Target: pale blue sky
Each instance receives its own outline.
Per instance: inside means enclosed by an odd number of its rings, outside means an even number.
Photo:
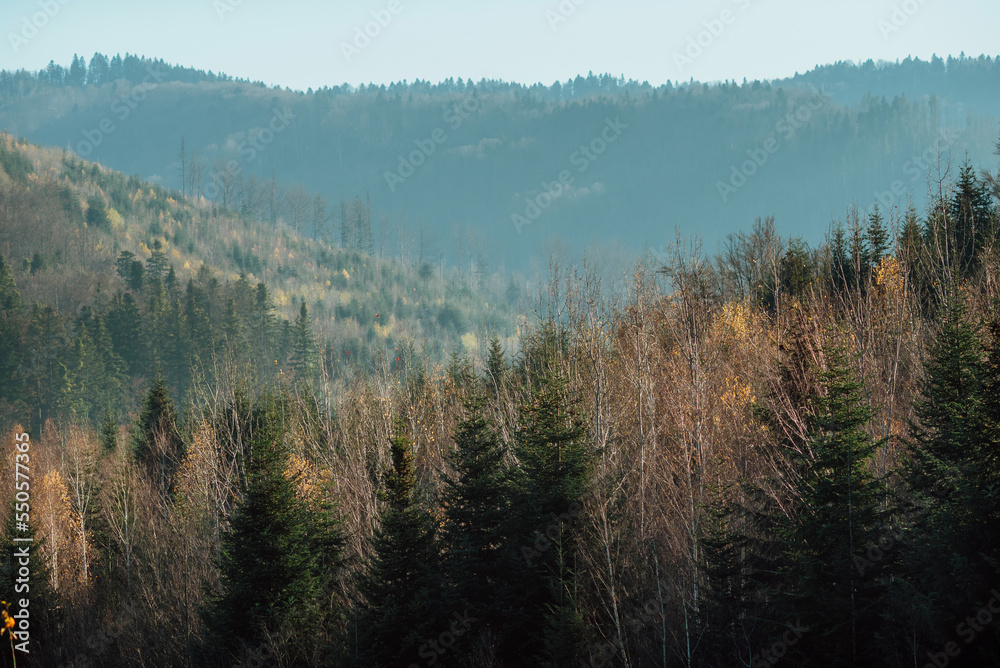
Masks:
[[[318,0],[160,0],[0,0],[0,69],[39,69],[52,60],[67,65],[74,54],[130,52],[298,89],[343,83],[386,83],[403,79],[498,78],[526,83],[549,83],[592,71],[659,83],[666,81],[777,78],[837,60],[896,59],[912,56],[999,54],[1000,3],[995,0],[714,0],[699,2],[632,0],[341,0],[322,2]],[[379,12],[390,19],[364,48],[346,58],[342,47]],[[699,36],[703,46],[686,50]]]

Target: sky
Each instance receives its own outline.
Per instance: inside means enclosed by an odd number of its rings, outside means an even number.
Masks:
[[[0,69],[41,69],[51,60],[67,66],[75,53],[90,58],[94,52],[146,55],[173,63],[301,90],[329,85],[460,78],[495,78],[527,84],[561,81],[593,71],[658,84],[668,81],[708,81],[781,78],[825,63],[956,55],[999,54],[1000,1],[994,0],[711,0],[332,0],[0,0]]]

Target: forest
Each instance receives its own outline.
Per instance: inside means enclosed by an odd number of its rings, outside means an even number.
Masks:
[[[443,267],[382,256],[373,248],[304,238],[284,220],[264,223],[238,211],[4,135],[0,143],[0,440],[4,445],[0,487],[9,504],[2,530],[5,665],[72,666],[876,666],[982,666],[1000,663],[1000,409],[1000,172],[978,171],[968,162],[929,173],[928,207],[848,209],[819,244],[779,234],[772,217],[761,217],[712,255],[680,232],[657,256],[637,263],[624,290],[608,290],[591,265],[550,263],[548,283],[535,296],[486,273],[446,274]],[[359,199],[341,224],[365,237],[365,204]]]
[[[273,222],[279,200],[288,201],[286,220],[304,235],[343,242],[338,203],[360,199],[370,208],[374,240],[409,235],[406,253],[462,267],[476,266],[525,272],[532,281],[546,281],[545,256],[559,251],[568,258],[610,256],[609,265],[669,241],[675,228],[701,237],[710,255],[757,216],[773,216],[779,233],[800,235],[816,247],[832,220],[853,203],[865,208],[895,187],[890,203],[904,207],[908,196],[924,205],[925,177],[939,151],[956,163],[968,158],[976,169],[992,168],[992,143],[996,136],[1000,64],[988,55],[834,64],[778,80],[649,83],[601,73],[542,83],[451,77],[436,83],[424,80],[358,85],[336,83],[301,92],[134,55],[93,53],[35,71],[0,70],[0,117],[7,132],[35,143],[64,148],[107,167]],[[627,126],[615,142],[583,162],[572,156],[596,141],[608,121]],[[736,171],[770,140],[774,150],[743,184]],[[566,169],[573,179],[554,196],[548,187]],[[326,215],[313,215],[316,197],[327,203]],[[532,218],[530,226],[518,225],[517,216]]]

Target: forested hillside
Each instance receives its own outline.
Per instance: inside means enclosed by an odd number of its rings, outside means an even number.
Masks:
[[[977,169],[988,167],[996,122],[999,65],[990,57],[831,65],[781,81],[651,84],[595,74],[549,85],[455,79],[361,86],[331,85],[316,90],[290,91],[137,57],[96,55],[36,72],[0,72],[0,123],[15,135],[47,145],[61,146],[113,168],[273,221],[280,212],[299,231],[355,248],[359,241],[342,228],[342,208],[359,196],[371,209],[374,238],[404,257],[448,261],[454,265],[543,271],[548,253],[607,248],[609,229],[632,256],[669,241],[675,227],[702,236],[709,251],[758,216],[773,215],[779,232],[802,234],[812,245],[820,242],[832,219],[852,203],[867,206],[880,198],[885,206],[928,205],[928,168],[968,158]],[[312,205],[318,194],[325,205],[318,215]]]
[[[18,530],[12,513],[3,533],[7,554],[27,531],[37,540],[30,560],[32,655],[21,666],[513,666],[986,666],[1000,663],[1000,633],[993,621],[1000,598],[1000,276],[998,172],[979,172],[968,163],[935,175],[928,208],[851,209],[818,244],[780,234],[772,218],[761,218],[712,255],[682,234],[661,247],[657,264],[637,264],[626,291],[610,294],[591,270],[552,263],[549,284],[514,337],[456,346],[446,364],[396,353],[407,327],[433,313],[447,352],[462,330],[453,320],[491,317],[478,300],[508,288],[434,270],[324,245],[81,161],[71,154],[24,145],[5,136],[0,144],[0,301],[4,499],[15,499],[15,456],[30,454],[31,518]],[[346,362],[366,345],[371,363]]]
[[[93,424],[122,418],[137,408],[143,389],[158,373],[182,405],[201,388],[215,387],[233,372],[266,384],[284,379],[341,384],[381,366],[398,372],[445,362],[452,353],[482,349],[489,335],[513,337],[517,303],[525,294],[500,273],[460,271],[437,264],[401,261],[373,248],[370,212],[362,200],[351,202],[343,226],[366,243],[368,251],[341,248],[301,236],[280,217],[264,224],[251,215],[123,175],[60,150],[42,149],[0,134],[0,283],[4,291],[5,316],[0,344],[0,408],[6,420],[14,417],[37,431],[49,417]]]

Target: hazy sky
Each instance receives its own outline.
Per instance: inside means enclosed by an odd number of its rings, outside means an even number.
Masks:
[[[490,77],[527,83],[549,83],[592,71],[659,83],[666,81],[776,78],[839,60],[896,59],[912,56],[999,54],[1000,2],[993,0],[717,0],[682,2],[678,0],[297,0],[0,0],[0,69],[39,69],[52,60],[67,66],[74,55],[132,53],[299,89],[344,83],[390,82],[399,80]]]

